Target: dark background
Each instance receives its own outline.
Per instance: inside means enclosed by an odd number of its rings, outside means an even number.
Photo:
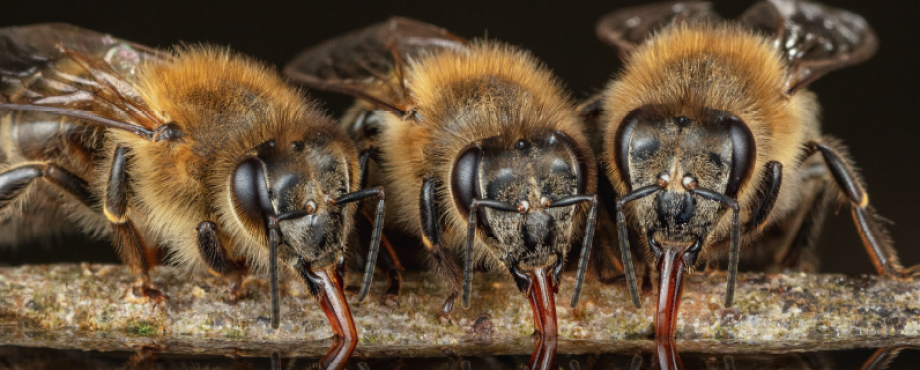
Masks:
[[[632,1],[599,2],[588,4],[532,4],[491,1],[468,1],[446,4],[430,1],[389,1],[377,4],[330,0],[299,4],[256,3],[238,4],[196,2],[137,4],[129,2],[73,1],[46,3],[38,1],[4,0],[0,6],[0,27],[46,22],[66,22],[151,46],[165,47],[180,42],[226,45],[279,67],[303,49],[334,36],[400,15],[439,25],[467,38],[486,36],[530,49],[563,79],[578,99],[599,91],[620,66],[616,53],[594,37],[594,23],[605,13],[642,2]],[[872,204],[894,223],[890,228],[905,266],[920,263],[920,250],[914,238],[920,237],[920,172],[917,157],[920,152],[920,124],[916,113],[920,99],[920,1],[825,1],[829,4],[862,14],[878,33],[881,46],[877,55],[864,64],[835,72],[812,84],[824,109],[824,130],[848,144],[867,181]],[[836,217],[831,217],[821,238],[822,272],[874,273],[847,208],[842,208]],[[52,248],[32,246],[0,251],[0,263],[8,264],[85,261],[118,262],[114,251],[106,242],[80,243],[69,242]],[[716,7],[725,17],[736,17],[754,1],[717,2]],[[330,94],[314,93],[337,116],[352,100]]]

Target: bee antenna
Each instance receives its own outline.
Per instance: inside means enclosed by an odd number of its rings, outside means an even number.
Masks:
[[[271,355],[271,369],[274,370],[280,370],[281,366],[280,361],[281,361],[279,352],[273,351]]]
[[[381,187],[376,187],[345,194],[334,201],[336,205],[359,201],[374,196],[379,196],[378,204],[376,209],[371,241],[369,248],[362,285],[358,298],[358,302],[363,302],[368,295],[372,281],[381,239],[385,209],[385,190]]]
[[[474,199],[471,204],[468,225],[466,248],[464,250],[464,278],[461,304],[464,309],[468,309],[470,306],[470,299],[472,276],[472,251],[475,235],[475,231],[477,220],[477,216],[479,204],[480,204],[478,199]]]
[[[475,233],[476,229],[478,208],[481,206],[489,207],[498,210],[508,212],[518,212],[517,207],[507,203],[499,201],[486,199],[473,199],[470,206],[466,248],[464,252],[464,278],[461,304],[464,309],[468,309],[470,305],[470,298],[472,278],[472,251],[475,238]]]
[[[645,186],[635,190],[621,197],[616,200],[616,218],[618,229],[618,235],[624,269],[624,273],[630,293],[633,305],[637,308],[641,307],[636,279],[634,270],[626,225],[624,209],[626,203],[646,197],[655,193],[663,189],[663,185],[659,183]]]
[[[279,280],[277,271],[278,251],[278,247],[281,238],[280,231],[278,227],[278,219],[274,216],[269,216],[269,242],[270,246],[269,255],[270,289],[271,295],[271,306],[272,310],[271,317],[271,327],[278,330],[280,321],[280,303]]]
[[[725,301],[724,307],[728,308],[732,306],[738,270],[740,255],[739,245],[740,233],[740,222],[739,218],[740,210],[740,206],[736,200],[724,194],[707,189],[698,187],[688,188],[688,191],[709,200],[715,201],[728,206],[732,208],[733,214],[732,218],[731,241],[729,256],[728,277]]]
[[[590,202],[590,207],[586,227],[585,236],[583,242],[583,247],[579,259],[577,276],[572,298],[570,304],[571,308],[576,308],[578,305],[583,284],[587,269],[587,264],[590,256],[594,234],[596,226],[598,198],[597,195],[574,195],[552,202],[550,208],[564,207],[583,202]]]
[[[579,260],[576,282],[573,291],[573,295],[569,306],[575,309],[578,305],[583,284],[587,269],[587,266],[591,251],[594,233],[596,226],[598,199],[597,194],[585,197],[581,200],[590,202],[590,208],[587,221],[585,235],[583,242],[583,246]]]

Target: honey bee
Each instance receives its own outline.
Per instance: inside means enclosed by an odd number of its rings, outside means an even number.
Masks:
[[[879,274],[902,279],[919,274],[920,267],[903,268],[878,216],[868,201],[865,186],[842,144],[821,132],[816,96],[805,87],[830,71],[864,61],[873,55],[878,44],[874,33],[862,16],[807,1],[771,0],[756,3],[735,22],[723,22],[707,2],[676,2],[625,9],[606,16],[597,24],[598,37],[619,49],[626,66],[597,99],[584,105],[587,117],[597,112],[604,167],[601,190],[608,179],[613,194],[605,195],[605,207],[616,216],[619,243],[626,277],[634,305],[639,307],[638,292],[629,247],[638,245],[659,272],[657,337],[673,338],[685,272],[707,263],[711,266],[727,261],[726,307],[732,307],[736,275],[743,256],[748,266],[771,265],[780,268],[804,268],[829,204],[839,197],[849,205],[866,248]]]
[[[26,211],[43,211],[29,204],[33,197],[52,195],[62,209],[68,210],[68,220],[86,229],[110,234],[121,259],[139,275],[134,294],[160,300],[165,297],[153,286],[148,273],[152,261],[149,240],[168,249],[174,262],[188,271],[208,271],[229,278],[231,300],[239,299],[242,277],[251,272],[269,274],[272,304],[271,326],[279,327],[279,279],[303,279],[320,302],[338,336],[356,340],[356,330],[342,291],[344,244],[354,224],[355,201],[379,196],[366,270],[371,273],[380,243],[385,194],[381,188],[359,190],[360,177],[356,147],[345,132],[278,74],[251,59],[212,46],[181,47],[172,52],[158,51],[64,23],[0,28],[0,219],[17,219]],[[369,280],[365,280],[360,297],[366,296]]]
[[[570,246],[582,236],[584,245],[591,247],[597,209],[595,161],[576,111],[557,79],[528,52],[494,41],[468,41],[434,26],[401,17],[329,40],[302,53],[284,68],[285,75],[312,88],[350,94],[360,100],[343,123],[363,144],[378,150],[379,180],[390,195],[391,215],[405,228],[421,238],[436,270],[448,279],[452,290],[437,316],[449,322],[455,299],[462,293],[463,307],[469,306],[473,264],[507,268],[533,307],[536,331],[548,337],[557,334],[554,295]],[[590,249],[585,247],[579,259],[579,273],[572,299],[577,302]],[[462,273],[451,251],[462,249],[464,265]]]

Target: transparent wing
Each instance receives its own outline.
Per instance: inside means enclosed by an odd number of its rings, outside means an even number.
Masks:
[[[628,8],[616,11],[605,16],[599,21],[596,27],[597,36],[603,41],[619,50],[621,58],[625,58],[654,33],[675,21],[694,22],[718,21],[722,18],[713,10],[711,2],[693,1],[676,1]]]
[[[28,26],[0,28],[0,110],[42,111],[77,118],[88,122],[131,131],[145,136],[162,123],[146,104],[133,86],[139,64],[146,62],[162,62],[169,59],[169,55],[146,47],[114,38],[108,35],[65,24],[40,24]]]
[[[405,112],[411,105],[409,95],[404,86],[404,69],[408,60],[439,49],[464,49],[468,41],[445,30],[432,25],[405,18],[394,17],[387,21],[334,38],[303,52],[285,66],[284,71],[286,76],[311,88],[347,94],[370,101],[386,109]]]
[[[776,47],[782,51],[790,67],[790,74],[787,86],[790,93],[802,88],[832,70],[860,63],[870,58],[877,49],[877,38],[865,19],[858,15],[847,11],[810,2],[793,0],[770,0],[756,3],[741,16],[739,20],[753,28],[776,38]]]

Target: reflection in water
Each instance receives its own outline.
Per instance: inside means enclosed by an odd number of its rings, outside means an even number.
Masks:
[[[534,340],[535,342],[534,351],[528,363],[528,369],[535,370],[548,370],[556,368],[557,339],[555,335],[551,336],[543,336],[537,335]]]
[[[656,340],[657,348],[657,354],[659,366],[663,370],[683,370],[683,366],[681,362],[681,359],[677,351],[676,343],[668,337],[660,337]]]
[[[333,344],[328,353],[320,360],[319,365],[320,369],[327,370],[333,370],[344,369],[346,364],[357,346],[357,341],[336,336],[333,339]]]
[[[900,348],[881,349],[874,352],[866,349],[809,353],[763,354],[734,354],[730,356],[718,354],[683,353],[679,356],[673,343],[660,343],[655,353],[622,353],[555,356],[555,342],[537,341],[533,356],[506,356],[415,358],[367,358],[359,354],[347,361],[322,364],[322,360],[317,358],[253,357],[156,353],[155,351],[143,350],[134,353],[63,350],[0,346],[0,370],[49,370],[54,369],[77,370],[91,369],[110,370],[122,369],[129,370],[193,369],[198,370],[255,370],[259,369],[296,370],[321,369],[329,365],[348,370],[440,370],[511,369],[593,370],[686,369],[725,370],[744,369],[810,369],[814,370],[847,369],[879,370],[884,369],[916,369],[920,359],[920,351],[904,351]]]

